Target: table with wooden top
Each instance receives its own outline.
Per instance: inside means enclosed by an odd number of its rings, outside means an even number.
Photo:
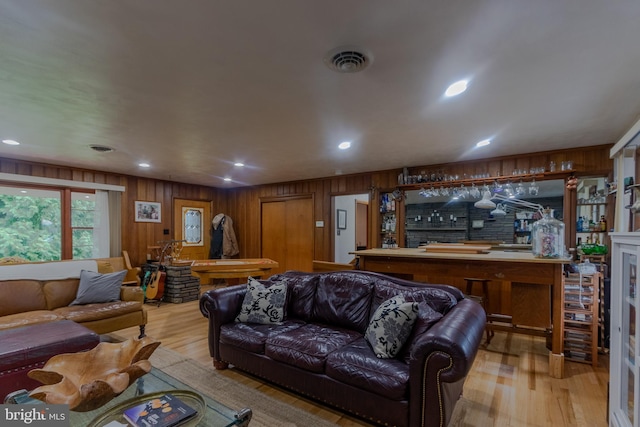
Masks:
[[[563,284],[563,264],[571,261],[564,259],[535,258],[530,252],[488,250],[481,253],[466,253],[428,252],[423,248],[396,248],[394,249],[371,249],[349,252],[359,257],[359,269],[393,275],[422,282],[451,284],[463,290],[464,278],[469,277],[491,280],[489,287],[500,292],[509,294],[509,316],[503,316],[508,320],[507,324],[501,322],[490,325],[490,329],[547,336],[551,341],[551,350],[549,359],[550,376],[562,379],[564,364],[561,307]],[[503,292],[506,286],[507,292]]]
[[[205,283],[212,279],[246,279],[249,277],[265,277],[270,275],[272,269],[278,269],[279,263],[270,259],[264,258],[254,258],[250,259],[220,259],[194,260],[191,264],[191,273],[201,278],[201,283]]]

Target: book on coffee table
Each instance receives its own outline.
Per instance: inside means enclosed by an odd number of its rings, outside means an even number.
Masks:
[[[169,393],[163,395],[131,407],[124,410],[123,415],[128,422],[135,427],[146,427],[150,426],[159,427],[171,427],[176,426],[195,416],[197,412],[194,408],[190,407],[178,398]]]

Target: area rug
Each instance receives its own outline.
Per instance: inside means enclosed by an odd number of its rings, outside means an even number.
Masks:
[[[220,374],[211,366],[206,366],[181,354],[166,348],[160,347],[149,357],[152,365],[193,388],[232,409],[239,409],[248,407],[254,412],[249,427],[329,427],[335,425],[301,409],[267,395],[258,390],[237,382]]]

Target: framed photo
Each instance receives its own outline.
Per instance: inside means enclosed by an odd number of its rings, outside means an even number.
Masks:
[[[347,210],[337,209],[337,229],[343,230],[347,228]]]
[[[135,201],[135,222],[148,222],[161,223],[161,203],[155,202]]]

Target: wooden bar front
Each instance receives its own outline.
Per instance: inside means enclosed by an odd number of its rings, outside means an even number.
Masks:
[[[491,294],[503,298],[504,290],[510,295],[508,303],[510,308],[511,324],[506,326],[494,326],[494,330],[504,330],[514,332],[551,336],[550,376],[562,379],[563,373],[563,352],[561,308],[563,264],[568,261],[560,259],[540,259],[527,252],[515,252],[493,251],[475,254],[445,253],[428,253],[423,249],[399,248],[397,249],[371,249],[351,252],[359,258],[359,269],[389,274],[423,282],[449,284],[456,286],[463,290],[464,277],[469,277],[490,279],[489,285]]]

